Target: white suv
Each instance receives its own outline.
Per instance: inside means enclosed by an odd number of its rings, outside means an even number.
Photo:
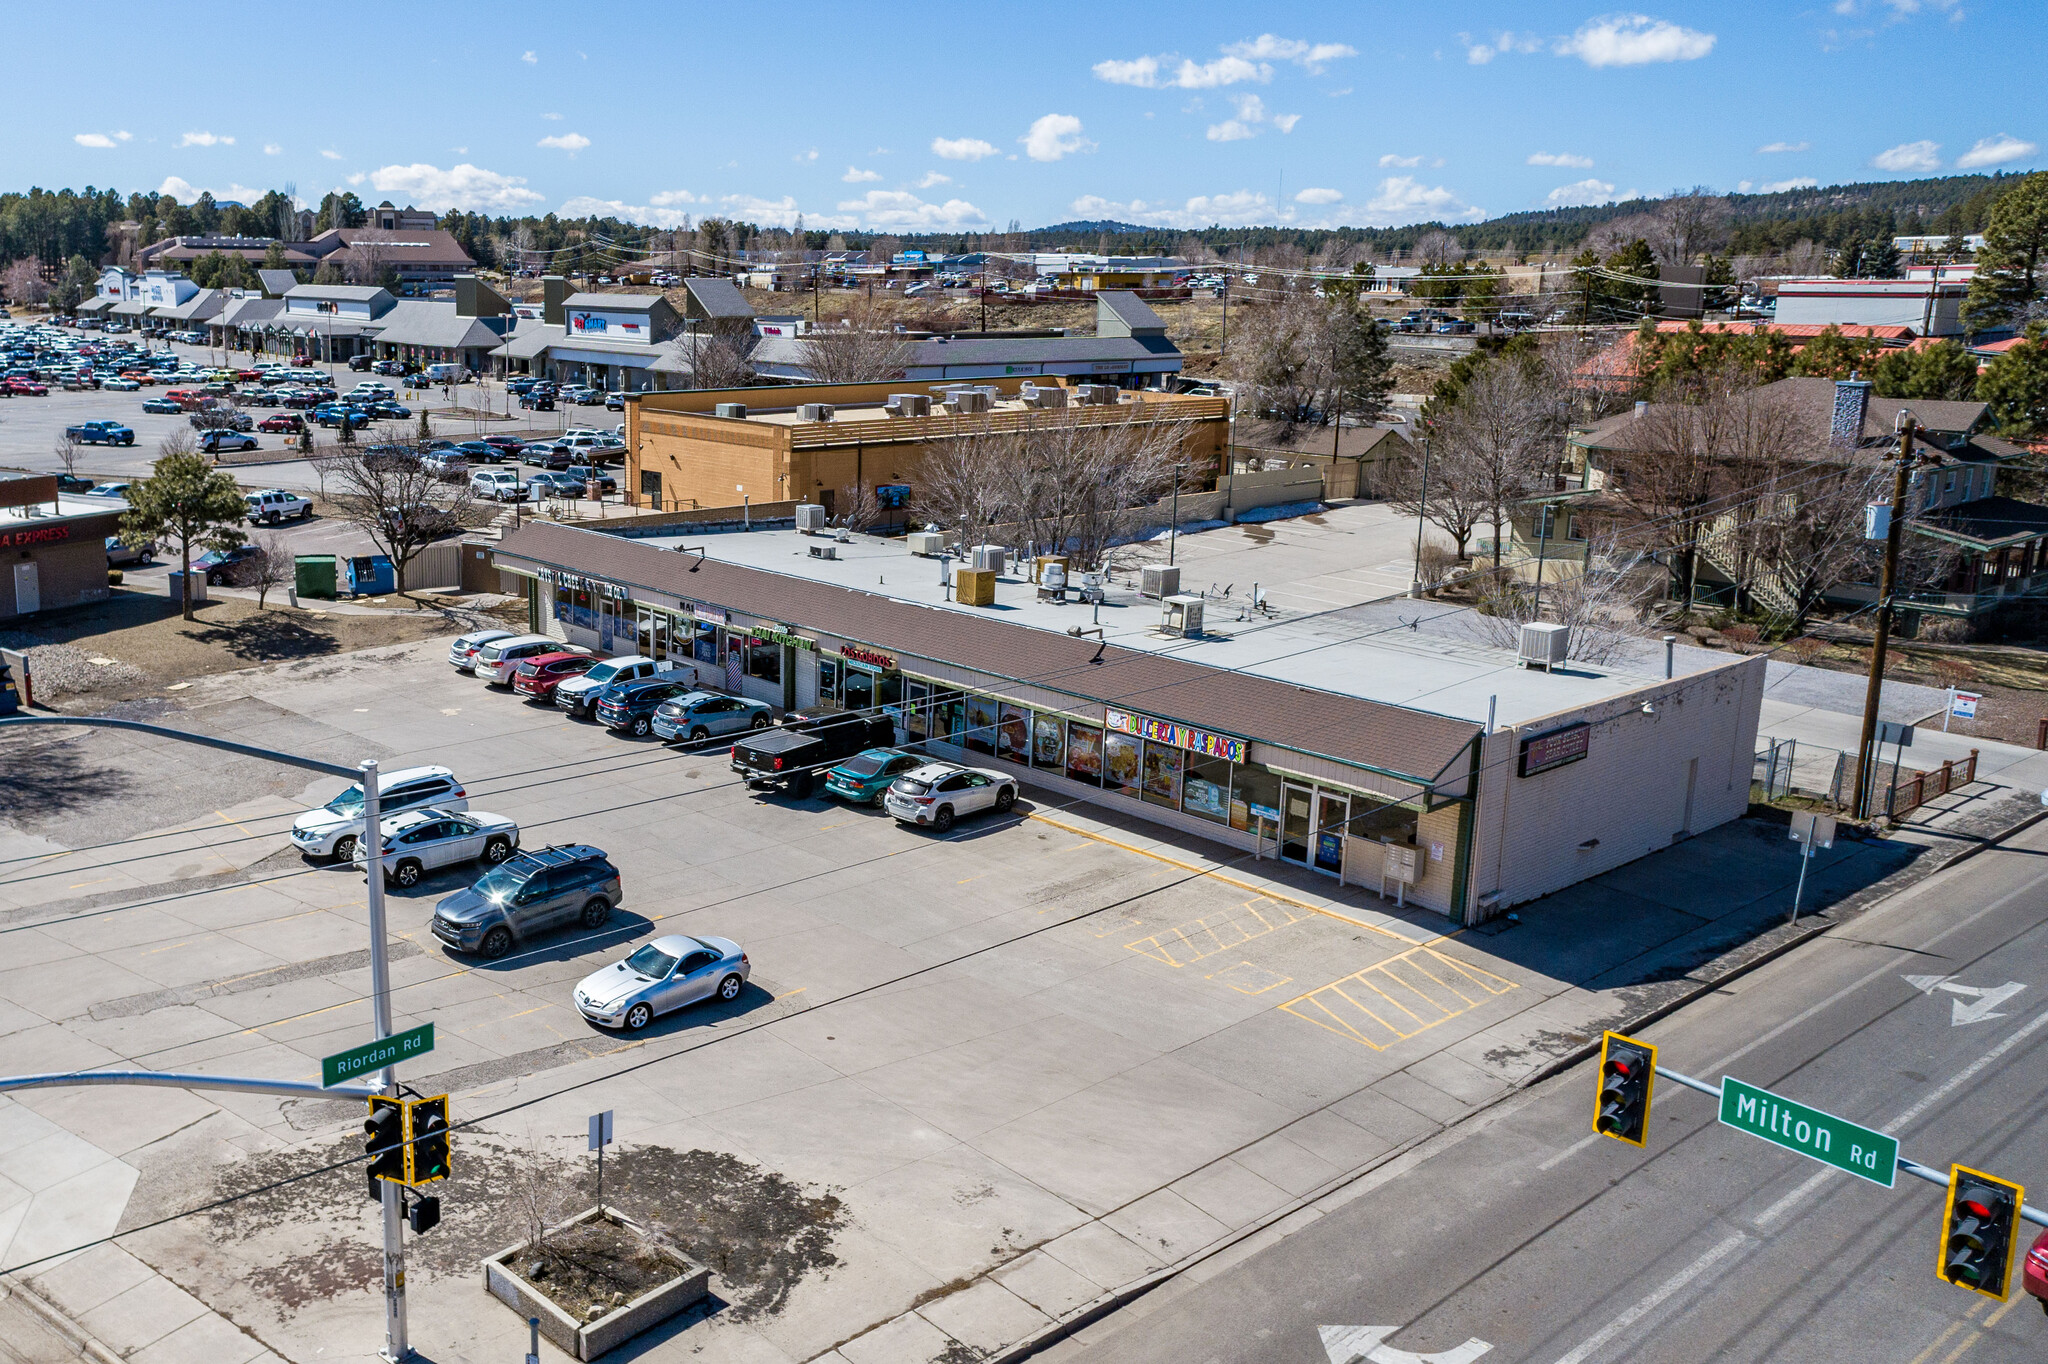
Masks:
[[[942,834],[951,828],[956,817],[989,809],[1005,814],[1015,803],[1018,791],[1015,780],[1001,772],[942,763],[931,763],[904,774],[884,793],[883,804],[886,812],[902,823],[931,827]]]
[[[360,783],[354,784],[319,810],[308,811],[296,819],[289,835],[294,846],[306,856],[333,857],[344,861],[353,857],[364,826],[364,794]],[[436,766],[406,769],[380,774],[380,818],[429,805],[446,811],[459,812],[467,810],[466,791],[450,769]]]
[[[519,663],[540,654],[557,652],[584,653],[589,651],[547,636],[528,634],[488,642],[476,650],[472,665],[474,674],[488,685],[509,686],[512,675]]]
[[[528,492],[527,484],[520,481],[516,473],[501,468],[472,471],[469,478],[470,487],[475,495],[493,500],[518,502],[525,500]]]

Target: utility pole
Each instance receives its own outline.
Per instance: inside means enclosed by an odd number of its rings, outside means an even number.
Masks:
[[[362,784],[364,795],[364,828],[360,836],[365,856],[374,1025],[379,1041],[393,1034],[383,881],[379,767],[375,759],[362,763]],[[401,1185],[381,1180],[386,1346],[382,1356],[392,1364],[403,1364],[411,1355],[407,1331],[403,1240],[404,1194]],[[400,1096],[395,1064],[381,1070],[382,1093],[396,1100]]]
[[[1422,551],[1430,461],[1430,441],[1426,432],[1421,438],[1423,456],[1420,495],[1418,503],[1418,518],[1414,567],[1414,573],[1409,594],[1411,598],[1418,598],[1423,594],[1420,576],[1420,556]]]
[[[1879,588],[1877,618],[1859,740],[1855,811],[1857,818],[1868,819],[1874,788],[1872,780],[1873,753],[1889,634],[1891,629],[1898,560],[1914,459],[1912,444],[1916,423],[1908,410],[1899,415],[1897,465],[1886,535],[1886,547]]]

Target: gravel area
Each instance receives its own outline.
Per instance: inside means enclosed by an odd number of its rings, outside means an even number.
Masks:
[[[149,680],[148,672],[95,651],[58,642],[26,630],[0,630],[0,648],[27,652],[33,684],[38,695],[120,694]]]

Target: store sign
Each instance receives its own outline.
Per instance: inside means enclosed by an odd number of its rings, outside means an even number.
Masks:
[[[749,633],[753,639],[785,645],[804,650],[813,650],[817,648],[816,642],[795,634],[791,627],[784,625],[769,625],[764,623],[750,627]]]
[[[621,585],[602,580],[548,568],[536,569],[536,578],[560,590],[573,590],[622,601],[631,599],[630,590]]]
[[[839,651],[841,657],[849,661],[864,664],[884,670],[895,670],[898,665],[897,659],[893,656],[883,652],[856,645],[842,645]]]
[[[697,605],[691,608],[691,613],[697,621],[714,625],[725,625],[728,621],[728,614],[723,608]]]
[[[1110,707],[1105,714],[1106,727],[1112,730],[1139,736],[1148,740],[1236,763],[1247,761],[1248,741],[1204,731],[1176,723],[1139,715]]]
[[[1519,775],[1526,777],[1582,760],[1588,756],[1591,725],[1583,721],[1526,737],[1521,741]]]
[[[0,548],[25,548],[68,541],[71,537],[71,527],[67,525],[54,525],[0,533]]]

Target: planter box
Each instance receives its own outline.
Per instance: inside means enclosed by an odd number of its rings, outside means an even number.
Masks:
[[[676,1267],[676,1276],[593,1321],[579,1323],[509,1265],[527,1246],[523,1241],[483,1260],[486,1290],[516,1311],[523,1318],[538,1317],[542,1334],[577,1359],[589,1361],[701,1300],[708,1294],[709,1268],[675,1252],[662,1252]],[[646,1237],[645,1230],[615,1210],[592,1208],[549,1230],[551,1235],[602,1217],[636,1235]]]

